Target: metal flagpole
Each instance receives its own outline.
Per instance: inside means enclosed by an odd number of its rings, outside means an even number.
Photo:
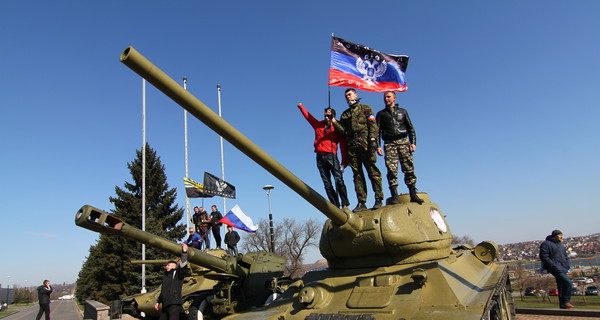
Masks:
[[[224,157],[223,138],[224,137],[220,136],[220,140],[221,160],[221,171],[222,175],[221,178],[224,182],[225,180],[225,176]],[[219,84],[217,85],[218,97],[218,105],[219,117],[221,117],[222,119],[221,106],[221,85]],[[223,197],[223,204],[222,213],[223,215],[227,213],[226,202],[226,197]]]
[[[143,79],[142,88],[142,213],[141,211],[142,219],[142,230],[145,231],[145,207],[146,196],[145,192],[146,188],[146,81],[147,80]],[[146,293],[145,278],[145,264],[142,264],[141,293]],[[142,244],[142,261],[145,260],[145,244]]]
[[[185,177],[189,179],[188,166],[188,136],[187,115],[188,111],[184,109],[184,146],[185,168]],[[187,226],[186,231],[189,238],[190,218],[190,203],[189,199],[186,193],[186,216]],[[183,77],[184,90],[187,90],[187,77]]]
[[[331,86],[329,84],[329,79],[328,82],[328,86],[327,84],[328,90],[328,108],[331,108],[331,89],[330,91]],[[334,33],[332,32],[331,36],[332,38],[334,37]]]

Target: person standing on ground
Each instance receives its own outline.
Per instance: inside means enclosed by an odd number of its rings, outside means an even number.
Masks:
[[[219,222],[223,217],[221,213],[217,210],[217,206],[212,204],[211,208],[212,212],[211,213],[211,220],[212,230],[213,236],[215,240],[217,249],[221,249],[221,240],[222,240],[220,231],[222,223]]]
[[[38,293],[39,307],[40,305],[39,311],[36,317],[36,320],[40,320],[43,314],[45,313],[45,319],[50,320],[50,295],[53,290],[49,280],[44,280],[42,285],[37,288]]]
[[[234,231],[232,226],[228,225],[227,228],[228,231],[225,236],[224,241],[226,245],[228,253],[231,255],[237,256],[238,255],[237,244],[240,240],[240,238],[239,234],[235,231]]]
[[[167,263],[165,267],[165,272],[162,279],[160,294],[155,305],[155,310],[160,310],[160,320],[178,320],[180,315],[183,311],[182,306],[183,302],[181,290],[183,282],[187,269],[187,253],[188,247],[186,244],[182,244],[182,252],[179,264],[172,260]],[[160,308],[160,304],[162,304],[162,308]]]
[[[375,153],[378,147],[378,130],[376,120],[371,107],[365,104],[361,104],[355,89],[351,88],[345,91],[345,97],[349,107],[342,114],[338,122],[333,117],[332,121],[336,131],[344,133],[348,144],[347,161],[353,172],[353,177],[358,203],[353,212],[359,212],[367,209],[366,205],[367,189],[364,172],[362,167],[364,166],[370,179],[375,196],[375,202],[373,209],[381,208],[383,199],[382,182],[381,173],[376,164],[377,158]]]
[[[313,128],[315,133],[314,148],[317,166],[327,194],[329,201],[339,208],[347,208],[349,204],[346,187],[344,182],[342,173],[337,155],[338,143],[342,151],[342,164],[345,164],[345,143],[343,135],[337,133],[332,123],[332,119],[336,116],[335,110],[331,108],[325,108],[324,113],[325,120],[319,121],[307,111],[300,102],[298,107],[305,118]],[[336,187],[334,190],[331,180],[333,175]]]
[[[399,204],[397,188],[398,188],[398,162],[400,162],[402,172],[404,173],[404,181],[408,188],[411,202],[422,204],[423,200],[418,197],[416,193],[416,176],[414,172],[414,165],[412,153],[416,151],[416,134],[408,113],[406,109],[400,107],[395,103],[396,99],[396,93],[392,91],[386,91],[384,95],[385,108],[377,113],[376,118],[379,129],[379,135],[384,141],[385,160],[387,171],[387,178],[391,196],[387,203],[392,204]],[[377,150],[378,155],[383,155],[381,146]]]
[[[562,309],[570,309],[574,307],[570,302],[572,294],[572,282],[567,273],[569,272],[570,266],[566,250],[563,244],[563,233],[559,230],[554,230],[551,234],[547,236],[545,241],[540,246],[539,257],[541,261],[542,267],[555,277],[557,285],[559,302],[559,307]]]

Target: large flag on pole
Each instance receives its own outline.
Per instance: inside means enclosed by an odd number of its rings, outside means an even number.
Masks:
[[[188,198],[208,198],[213,197],[213,195],[204,193],[204,186],[201,184],[193,180],[186,177],[185,177],[183,178],[186,190],[186,194]]]
[[[231,185],[223,180],[218,178],[210,173],[204,172],[204,188],[203,192],[207,194],[219,196],[229,198],[236,198],[236,191],[235,186]]]
[[[235,228],[249,232],[257,232],[258,226],[253,224],[251,218],[246,215],[237,204],[222,218],[219,222],[226,224]]]
[[[378,92],[393,91],[397,91],[402,92],[407,90],[407,85],[405,79],[405,74],[407,67],[409,57],[404,55],[395,55],[385,54],[367,47],[344,40],[336,37],[332,37],[330,62],[329,85],[332,86],[353,87],[361,90]]]

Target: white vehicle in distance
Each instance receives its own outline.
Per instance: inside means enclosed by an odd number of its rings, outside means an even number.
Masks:
[[[579,277],[572,280],[575,282],[586,284],[590,284],[594,282],[595,281],[591,278],[585,277]]]
[[[60,300],[70,300],[74,299],[74,296],[72,295],[64,295],[58,298]]]

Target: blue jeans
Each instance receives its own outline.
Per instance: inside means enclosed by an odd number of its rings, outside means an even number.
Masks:
[[[329,201],[339,208],[340,204],[339,198],[341,198],[341,206],[348,206],[349,204],[346,187],[343,180],[343,176],[341,171],[339,162],[336,154],[321,152],[316,152],[316,158],[317,166],[323,182]],[[333,175],[335,181],[337,192],[333,187],[331,180],[331,175]]]
[[[560,308],[566,308],[565,303],[570,303],[571,298],[572,294],[572,282],[570,278],[564,273],[552,273],[556,280],[558,292],[559,304]]]

